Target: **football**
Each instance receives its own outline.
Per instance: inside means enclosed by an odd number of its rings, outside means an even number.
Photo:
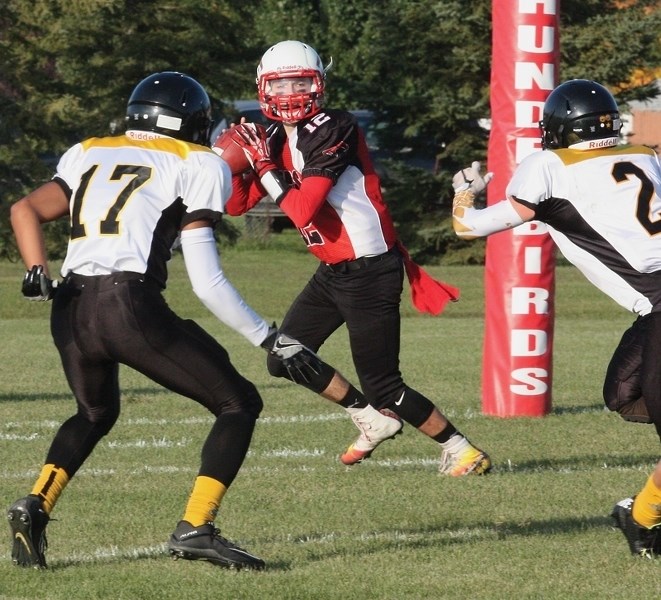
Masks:
[[[233,175],[241,174],[250,169],[252,166],[242,148],[232,140],[231,131],[227,130],[219,135],[214,143],[212,148],[221,158],[227,162]]]

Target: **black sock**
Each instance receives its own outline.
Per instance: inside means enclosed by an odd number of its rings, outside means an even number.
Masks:
[[[458,432],[452,423],[448,422],[448,424],[440,433],[432,438],[439,443],[444,443],[448,441],[454,434]]]
[[[363,394],[357,389],[353,386],[350,386],[349,390],[345,396],[342,400],[337,403],[344,408],[362,408],[367,407],[368,403]]]

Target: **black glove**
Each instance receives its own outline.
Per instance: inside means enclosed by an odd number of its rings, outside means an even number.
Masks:
[[[297,340],[281,332],[273,325],[265,339],[261,344],[270,354],[276,356],[283,363],[292,381],[299,384],[304,383],[311,383],[313,376],[321,374],[321,359],[313,351],[306,347]]]
[[[22,284],[22,292],[23,296],[32,301],[47,301],[52,299],[57,291],[58,281],[52,280],[45,275],[43,266],[39,265],[35,265],[30,269],[26,271]]]

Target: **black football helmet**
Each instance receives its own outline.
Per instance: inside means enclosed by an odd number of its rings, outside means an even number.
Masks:
[[[621,123],[618,106],[612,94],[603,86],[591,80],[575,79],[563,83],[554,89],[545,101],[543,112],[543,120],[539,122],[542,138],[542,148],[547,149],[568,148],[580,144],[581,148],[603,147],[617,144]],[[601,145],[594,140],[605,140]]]
[[[135,87],[129,99],[125,118],[127,129],[151,131],[178,139],[203,145],[209,145],[209,136],[213,122],[211,118],[211,103],[206,91],[195,79],[182,73],[169,71],[149,75]]]

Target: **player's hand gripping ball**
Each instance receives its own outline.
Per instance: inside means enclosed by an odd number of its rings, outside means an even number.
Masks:
[[[234,141],[236,136],[232,129],[228,129],[218,136],[212,148],[221,158],[227,162],[233,175],[241,174],[253,167],[243,148]]]

